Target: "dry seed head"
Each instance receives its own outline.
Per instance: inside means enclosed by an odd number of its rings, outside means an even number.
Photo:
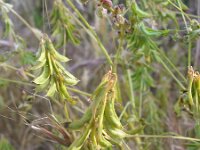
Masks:
[[[112,7],[112,1],[110,0],[100,0],[100,2],[105,9],[111,9]]]
[[[195,72],[194,71],[192,66],[191,66],[189,67],[188,68],[188,77],[189,79],[193,79],[194,77]]]
[[[119,14],[122,14],[124,12],[125,8],[123,4],[118,4],[120,5],[116,5],[114,8],[114,10],[112,14],[114,16],[115,16]]]
[[[106,16],[107,12],[107,9],[103,8],[102,6],[98,6],[96,12],[97,16],[101,18],[105,16]]]

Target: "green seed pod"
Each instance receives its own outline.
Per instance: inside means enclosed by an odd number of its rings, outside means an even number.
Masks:
[[[120,121],[115,111],[114,104],[114,97],[115,99],[114,94],[115,94],[114,91],[111,91],[108,95],[107,104],[105,110],[104,116],[106,120],[104,120],[110,124],[110,126],[111,126],[115,128],[122,128],[121,122]]]
[[[129,136],[129,135],[122,130],[121,129],[109,127],[109,125],[106,126],[108,126],[107,131],[107,132],[111,138],[116,139],[122,139]]]
[[[194,71],[191,65],[189,68],[188,66],[188,97],[190,106],[193,106],[193,102],[194,104],[192,95],[193,91],[192,93],[192,88],[194,77]]]
[[[50,71],[47,65],[45,65],[41,74],[39,74],[41,75],[37,77],[37,78],[33,80],[34,83],[39,84],[43,84],[49,79],[50,75]]]
[[[101,137],[99,139],[99,143],[101,147],[105,148],[112,147],[112,145],[109,141],[104,138],[105,137],[101,135]]]
[[[56,92],[57,91],[55,82],[51,82],[53,83],[50,83],[50,87],[46,95],[50,97],[53,97]],[[52,81],[53,81],[53,80],[52,79]]]
[[[91,132],[91,129],[89,125],[85,130],[83,134],[81,135],[79,139],[75,140],[70,146],[68,149],[69,150],[80,150],[82,147],[84,143],[87,139],[89,136]]]
[[[46,65],[46,59],[45,61],[39,62],[35,65],[32,67],[31,66],[31,70],[37,70],[43,67],[44,67],[45,63]]]
[[[139,8],[136,2],[135,1],[132,5],[132,10],[135,14],[137,16],[140,18],[144,18],[149,17],[149,14],[145,12]]]

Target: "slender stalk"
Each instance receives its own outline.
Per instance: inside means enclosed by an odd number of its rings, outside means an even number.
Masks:
[[[131,101],[131,103],[134,110],[135,110],[136,106],[135,108],[135,98],[134,94],[132,81],[131,78],[131,73],[130,69],[127,69],[128,80],[130,91],[131,96],[130,94],[131,99],[130,97]]]
[[[174,79],[183,91],[184,90],[186,89],[184,86],[177,78],[173,73],[166,65],[163,61],[164,60],[160,60],[160,62],[169,73]]]
[[[6,78],[0,77],[0,80],[13,83],[25,85],[31,86],[35,86],[33,84],[21,81],[17,80],[8,79]]]
[[[108,62],[112,67],[113,63],[107,51],[98,37],[95,32],[89,24],[82,15],[79,11],[71,1],[72,0],[66,0],[66,1],[70,6],[76,13],[81,20],[88,29],[94,36],[98,44],[106,58]]]
[[[164,57],[162,58],[166,60],[166,62],[168,62],[170,66],[171,64],[171,66],[178,74],[183,80],[185,82],[187,82],[186,78],[182,75],[182,74],[177,68],[166,55],[163,51],[160,51],[162,50],[158,48],[156,44],[155,46],[155,44],[150,38],[149,40],[155,49],[159,52],[160,56]],[[166,68],[167,66],[168,70],[171,70],[169,68],[164,61],[165,60],[162,60],[165,65]],[[172,71],[171,73],[173,74]]]
[[[188,66],[191,66],[191,56],[192,46],[192,42],[190,38],[190,35],[188,38]]]
[[[191,66],[191,55],[192,45],[191,40],[189,35],[188,38],[188,66]],[[185,16],[180,3],[180,0],[176,0],[178,1],[178,6],[179,4],[181,14],[184,22],[185,24],[186,30],[187,28],[187,33],[189,33],[188,28],[187,22],[186,21]]]
[[[179,140],[194,141],[192,142],[196,141],[194,142],[200,142],[200,139],[187,137],[181,136],[166,135],[131,135],[127,137],[132,137],[132,138],[136,137],[145,138],[167,138]]]
[[[141,119],[142,115],[142,107],[143,101],[142,103],[143,97],[143,83],[142,79],[140,83],[140,87],[139,100],[139,116]]]
[[[88,93],[74,88],[67,87],[67,89],[73,92],[83,95],[90,97],[92,95]]]

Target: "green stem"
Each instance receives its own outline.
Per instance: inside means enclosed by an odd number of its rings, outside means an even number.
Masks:
[[[177,4],[175,4],[170,0],[167,1],[178,10],[182,13],[180,14],[184,14],[187,18],[187,19],[191,21],[190,16],[189,18],[188,14],[185,13],[185,11],[184,13],[182,9],[177,6],[175,5]]]
[[[173,73],[167,66],[163,61],[161,58],[160,61],[161,63],[164,67],[174,79],[183,91],[184,89],[185,91],[185,88],[183,84],[179,81]]]
[[[191,57],[192,45],[192,41],[190,39],[190,35],[188,38],[188,67],[191,66]]]
[[[68,87],[67,88],[67,89],[73,92],[83,95],[90,97],[92,95],[88,93],[80,90]]]
[[[79,11],[71,1],[72,0],[66,0],[66,1],[74,11],[75,11],[78,16],[88,29],[94,36],[98,44],[105,56],[108,62],[112,67],[113,63],[107,51],[100,40],[96,34],[96,33],[89,24]]]
[[[155,43],[150,39],[149,40],[153,46],[155,50],[156,49],[159,53],[161,57],[162,55],[163,59],[167,60],[165,61],[169,63],[170,66],[171,64],[171,66],[178,74],[184,81],[185,82],[187,82],[186,78],[185,78],[177,68],[166,55],[162,50],[161,52],[161,48],[160,50]],[[165,63],[163,60],[162,60],[165,65],[165,67],[166,67],[169,69],[167,70],[171,70],[169,68]],[[173,74],[172,71],[171,73]]]
[[[132,138],[136,137],[145,138],[167,138],[181,140],[191,141],[195,142],[193,141],[198,142],[200,142],[200,139],[187,137],[181,136],[166,135],[131,135],[127,137],[132,137]]]
[[[130,97],[131,101],[131,103],[134,110],[135,110],[136,106],[135,108],[135,98],[134,94],[132,81],[131,78],[131,73],[130,69],[127,69],[128,80],[130,91],[131,96],[130,94],[131,99]]]
[[[140,87],[139,100],[139,116],[141,119],[142,115],[142,107],[143,93],[143,83],[142,79],[140,83]]]
[[[33,84],[21,81],[17,80],[8,79],[6,78],[0,77],[0,81],[1,80],[8,82],[19,84],[31,86],[35,86]]]

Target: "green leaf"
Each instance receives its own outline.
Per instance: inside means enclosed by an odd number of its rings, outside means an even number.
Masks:
[[[20,57],[21,55],[21,59],[20,60],[22,65],[34,64],[36,60],[36,58],[34,54],[32,52],[22,51]]]

